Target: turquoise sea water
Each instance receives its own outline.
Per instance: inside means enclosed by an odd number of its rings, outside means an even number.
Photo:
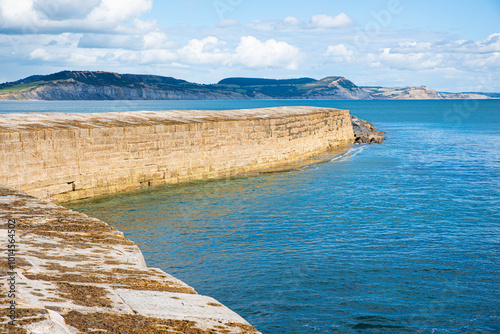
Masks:
[[[368,120],[387,133],[388,140],[381,145],[354,145],[344,154],[326,162],[290,171],[257,176],[156,188],[140,192],[123,194],[68,205],[73,208],[104,220],[122,231],[142,249],[148,265],[160,268],[193,286],[199,293],[212,296],[243,316],[265,334],[284,333],[500,333],[500,100],[484,101],[221,101],[1,102],[0,112],[25,111],[88,111],[183,109],[227,109],[285,105],[314,105],[347,108],[355,115]]]

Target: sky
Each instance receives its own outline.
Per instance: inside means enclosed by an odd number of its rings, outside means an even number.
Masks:
[[[0,82],[14,81],[35,74],[48,74],[64,70],[85,70],[169,76],[199,83],[215,83],[227,77],[291,78],[308,77],[319,79],[329,76],[344,76],[360,86],[427,86],[438,91],[455,92],[467,91],[500,92],[500,0],[267,0],[0,0]]]

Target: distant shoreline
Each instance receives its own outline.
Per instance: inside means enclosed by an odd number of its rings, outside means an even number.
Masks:
[[[471,99],[500,99],[500,93],[455,93],[439,92],[424,86],[390,87],[368,86],[358,86],[351,81],[341,76],[331,76],[318,80],[310,78],[285,79],[233,78],[224,79],[215,84],[198,84],[175,78],[151,75],[122,74],[107,72],[77,71],[64,71],[44,76],[35,75],[17,81],[0,84],[0,100],[70,101],[139,100],[147,101],[158,100],[414,100]]]

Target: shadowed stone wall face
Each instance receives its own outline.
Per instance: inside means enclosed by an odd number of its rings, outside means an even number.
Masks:
[[[191,111],[133,112],[89,114],[22,114],[0,115],[0,155],[3,160],[0,166],[0,183],[55,202],[63,202],[149,186],[194,180],[225,177],[245,173],[250,173],[307,158],[331,148],[352,142],[354,138],[349,111],[343,110],[312,107],[282,107],[261,109],[226,111]]]

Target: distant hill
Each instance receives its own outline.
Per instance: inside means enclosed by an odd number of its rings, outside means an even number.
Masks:
[[[461,94],[478,94],[486,96],[492,98],[499,99],[500,97],[500,93],[490,92],[466,92]],[[451,94],[453,93],[449,93],[447,94]]]
[[[208,85],[192,83],[187,81],[170,77],[151,75],[121,74],[109,72],[87,71],[64,71],[48,75],[34,75],[17,81],[0,84],[0,100],[205,100],[284,99],[422,99],[467,98],[481,98],[500,97],[493,94],[465,93],[456,94],[442,93],[431,90],[424,86],[418,87],[399,87],[394,88],[372,87],[359,87],[349,80],[340,76],[331,76],[318,80],[310,78],[284,79],[244,78],[237,77],[223,79],[216,84]]]
[[[317,80],[311,78],[285,79],[280,80],[272,79],[250,78],[229,78],[221,80],[217,85],[225,90],[232,90],[253,97],[261,97],[277,99],[370,99],[371,97],[352,82],[340,76],[335,76]]]
[[[262,86],[283,85],[294,85],[311,83],[316,81],[316,79],[309,78],[289,79],[273,79],[251,78],[244,78],[237,77],[233,78],[227,78],[222,80],[217,83],[220,85],[226,85],[249,86]]]
[[[0,99],[7,100],[135,100],[168,100],[191,99],[242,99],[241,94],[236,94],[230,91],[225,91],[206,85],[191,83],[187,81],[168,77],[149,75],[121,74],[108,72],[76,71],[64,71],[44,76],[32,76],[15,82],[0,84]]]
[[[425,86],[392,87],[368,87],[360,87],[369,93],[375,99],[400,99],[398,100],[406,99],[410,100],[415,99],[486,99],[491,97],[481,93],[448,93],[432,90]]]

